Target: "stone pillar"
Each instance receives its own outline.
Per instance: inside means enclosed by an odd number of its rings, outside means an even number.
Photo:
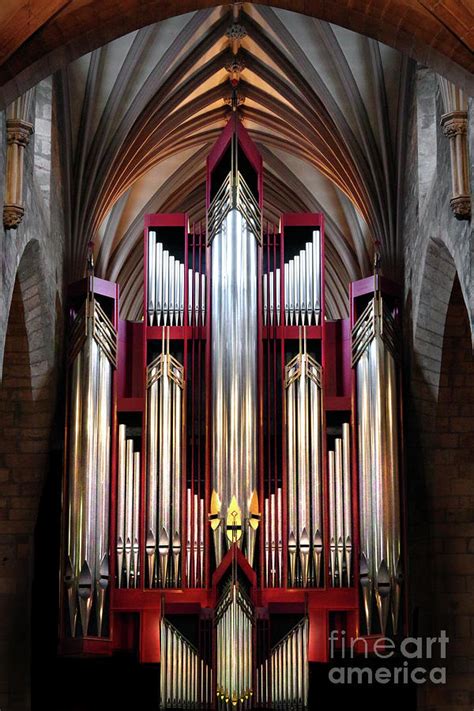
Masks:
[[[24,152],[33,131],[33,125],[28,121],[34,90],[30,90],[9,105],[6,112],[7,148],[3,220],[5,229],[16,229],[22,220],[24,214],[23,193]]]
[[[3,220],[5,229],[16,229],[20,223],[24,214],[23,199],[23,178],[24,150],[29,141],[33,128],[32,124],[21,119],[12,118],[6,120],[7,136],[7,156],[6,165],[5,198],[3,213]]]
[[[471,201],[469,179],[468,152],[467,143],[467,112],[463,111],[453,111],[442,116],[441,123],[444,133],[450,140],[451,167],[452,181],[452,196],[450,204],[454,214],[458,219],[469,219],[471,212]]]

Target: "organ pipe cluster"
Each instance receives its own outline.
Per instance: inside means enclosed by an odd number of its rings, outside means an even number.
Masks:
[[[288,506],[288,532],[289,586],[307,587],[309,583],[319,587],[321,580],[321,569],[323,546],[322,483],[321,445],[322,419],[321,367],[306,351],[306,339],[304,335],[297,355],[289,361],[285,368],[287,456]]]
[[[319,325],[321,309],[321,245],[319,229],[314,229],[311,242],[306,243],[305,249],[284,265],[284,299],[285,325]]]
[[[305,616],[271,651],[270,660],[270,674],[268,674],[268,661],[264,662],[257,671],[259,703],[281,709],[302,709],[308,706],[309,677],[308,656],[308,620]]]
[[[351,580],[352,533],[350,444],[350,426],[345,422],[342,426],[342,438],[335,438],[335,449],[328,452],[329,484],[329,536],[331,581],[333,586],[350,586]]]
[[[258,423],[257,371],[257,249],[261,235],[260,210],[237,167],[236,137],[232,144],[232,169],[210,206],[208,214],[208,237],[211,249],[211,295],[212,439],[212,494],[209,517],[213,534],[216,565],[220,564],[225,547],[237,542],[252,566],[254,556],[256,533],[260,517],[257,489],[257,431]]]
[[[250,709],[253,692],[252,680],[253,670],[253,644],[254,610],[250,600],[238,582],[232,580],[225,589],[218,604],[216,612],[216,659],[217,663],[216,672],[218,707],[224,709],[230,706],[238,706],[243,709]]]
[[[70,632],[72,636],[81,633],[85,637],[91,632],[91,610],[95,607],[96,629],[97,636],[102,636],[106,597],[109,581],[109,513],[112,401],[112,378],[116,363],[117,336],[113,325],[93,293],[89,292],[74,321],[70,337],[69,360],[71,377],[69,411],[69,443],[65,580],[69,612]],[[78,608],[80,615],[80,632],[77,620]]]
[[[160,628],[161,653],[160,674],[160,708],[191,708],[201,709],[210,705],[212,689],[212,673],[210,668],[200,657],[197,651],[181,633],[167,620],[163,617]]]
[[[188,325],[193,326],[205,325],[206,309],[206,279],[205,275],[188,268]]]
[[[117,499],[117,587],[138,587],[140,550],[139,540],[140,484],[141,468],[139,451],[134,451],[134,440],[126,437],[126,425],[120,424],[118,432],[118,476]]]
[[[151,229],[148,234],[148,311],[149,325],[166,326],[183,326],[184,320],[184,279],[185,275],[184,264],[166,250],[161,242],[157,241],[157,233]]]
[[[146,508],[146,553],[148,564],[148,583],[150,587],[178,587],[181,581],[180,573],[182,520],[181,503],[183,409],[184,367],[169,353],[169,329],[167,338],[163,335],[162,351],[150,364],[147,369],[148,411],[147,433],[148,437],[147,497]]]
[[[283,546],[282,535],[283,531],[282,504],[282,489],[278,486],[276,493],[272,493],[264,502],[264,543],[265,557],[264,561],[265,569],[265,583],[266,587],[281,587],[283,583]]]
[[[357,398],[360,542],[360,581],[364,604],[364,614],[367,632],[371,633],[374,627],[372,610],[375,602],[378,614],[379,629],[384,635],[387,627],[389,610],[391,610],[392,628],[395,634],[398,629],[402,576],[399,471],[399,416],[397,390],[397,361],[399,350],[397,330],[393,315],[377,289],[353,328],[353,366],[356,370]]]

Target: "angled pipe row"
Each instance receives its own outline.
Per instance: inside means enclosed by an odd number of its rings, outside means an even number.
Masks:
[[[117,499],[117,587],[138,587],[139,575],[139,560],[140,556],[139,535],[141,456],[139,451],[134,451],[134,440],[126,437],[126,425],[120,424],[118,432],[118,476]]]
[[[157,232],[149,229],[148,238],[148,301],[147,306],[149,325],[166,326],[184,326],[184,280],[185,276],[184,265],[164,248],[162,243],[157,241]]]

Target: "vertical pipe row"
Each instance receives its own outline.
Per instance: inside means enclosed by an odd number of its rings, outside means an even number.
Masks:
[[[148,267],[147,284],[148,298],[147,309],[149,326],[184,326],[184,301],[185,281],[184,265],[164,248],[162,243],[158,241],[156,231],[150,229],[148,233]]]
[[[210,706],[210,678],[211,672],[210,668],[200,657],[197,651],[169,621],[163,618],[160,627],[161,662],[160,663],[160,708],[204,708]]]
[[[190,268],[188,270],[188,325],[193,326],[205,325],[206,311],[206,275],[201,273]]]
[[[321,310],[321,248],[320,233],[319,228],[313,231],[312,241],[306,243],[305,248],[284,264],[284,319],[285,325],[319,325]],[[270,303],[271,287],[273,280],[273,273],[270,273],[263,283],[264,295],[264,305]],[[268,322],[272,325],[272,315],[268,306]],[[280,284],[279,269],[276,284]],[[278,287],[278,301],[280,301],[279,286]],[[264,325],[266,316],[264,309]],[[268,293],[264,293],[266,288]]]
[[[334,450],[328,451],[328,466],[330,530],[330,569],[331,583],[333,587],[351,586],[352,532],[352,505],[350,459],[350,423],[342,423],[342,437],[336,437],[334,443]]]
[[[118,458],[117,462],[118,470],[117,501],[117,587],[138,587],[139,573],[139,519],[140,497],[140,451],[134,451],[134,440],[126,437],[126,425],[120,423],[118,433]]]
[[[269,498],[264,499],[264,579],[266,587],[281,587],[283,583],[283,562],[282,539],[282,488],[278,487],[275,494],[272,493]]]
[[[111,446],[112,392],[113,369],[116,365],[116,333],[110,320],[92,294],[88,294],[86,301],[77,314],[72,328],[69,347],[69,358],[72,370],[70,399],[67,522],[66,556],[64,581],[68,601],[70,632],[73,637],[78,633],[78,612],[80,619],[80,631],[84,637],[92,633],[102,637],[109,573],[109,511]],[[91,623],[91,610],[95,608],[95,627]]]
[[[178,587],[181,582],[180,565],[182,543],[181,520],[181,486],[182,410],[182,393],[184,386],[184,375],[183,366],[169,353],[169,341],[163,340],[162,351],[147,368],[148,446],[146,549],[148,565],[148,587]]]
[[[375,626],[372,611],[375,602],[380,632],[385,635],[390,610],[392,629],[396,635],[398,629],[402,576],[401,553],[401,542],[399,460],[398,441],[399,437],[397,383],[397,355],[399,351],[395,319],[377,290],[373,297],[355,324],[352,335],[352,364],[356,371],[357,417],[358,428],[360,547],[360,579],[364,608],[365,627],[369,635]]]
[[[322,420],[321,369],[314,359],[307,353],[305,343],[302,351],[289,361],[285,369],[287,449],[288,551],[289,573],[289,586],[294,587],[320,586],[321,582],[321,562],[323,545],[322,494],[321,427]]]
[[[259,702],[264,705],[271,702],[272,706],[281,709],[306,708],[308,704],[309,682],[308,647],[308,619],[304,618],[271,650],[270,659],[261,665],[258,671],[258,676],[261,680]],[[270,689],[266,685],[266,679],[268,675],[268,666],[270,670]]]
[[[204,510],[204,499],[196,494],[192,495],[192,490],[187,488],[187,507],[188,515],[187,519],[186,548],[186,561],[187,581],[188,587],[204,587],[204,529],[205,525]]]

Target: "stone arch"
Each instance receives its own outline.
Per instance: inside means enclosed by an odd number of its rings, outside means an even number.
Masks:
[[[6,665],[0,665],[0,707],[14,710],[29,708],[29,667],[31,594],[34,536],[40,498],[50,454],[52,425],[55,411],[55,349],[57,345],[51,326],[45,319],[48,312],[46,308],[45,275],[42,265],[40,245],[37,240],[30,240],[23,251],[12,287],[4,345],[2,376],[0,387],[0,624],[0,633],[7,644]]]
[[[5,59],[0,66],[0,82],[3,86],[2,99],[5,105],[34,84],[74,59],[127,33],[158,21],[177,15],[219,5],[223,0],[181,0],[178,11],[175,3],[144,2],[140,0],[102,0],[99,15],[94,0],[73,1],[65,3],[57,3],[53,11],[48,5],[31,15],[30,3],[20,2],[16,12],[4,17],[0,14],[0,41]],[[323,0],[272,0],[263,4],[299,12],[339,25],[374,38],[403,52],[447,76],[452,81],[468,89],[472,86],[472,55],[464,38],[465,27],[441,1],[436,9],[413,5],[409,0],[394,0],[386,5],[382,14],[378,5],[370,0],[344,0],[328,3]],[[468,19],[468,2],[459,0]]]

